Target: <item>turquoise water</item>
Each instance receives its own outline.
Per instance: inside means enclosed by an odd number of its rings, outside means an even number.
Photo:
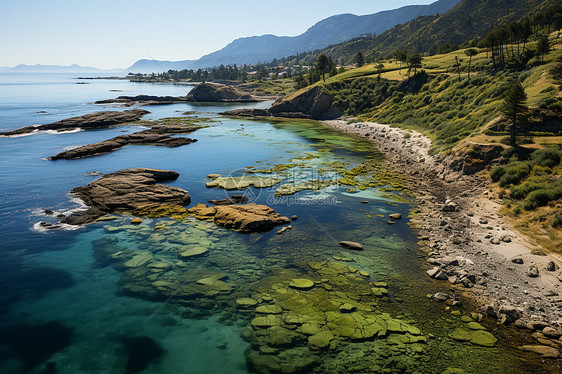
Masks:
[[[322,361],[304,371],[324,372],[376,372],[386,367],[391,372],[441,372],[451,366],[471,372],[548,372],[554,363],[541,364],[532,356],[511,348],[528,338],[484,320],[483,324],[500,340],[494,349],[449,340],[448,335],[462,323],[424,295],[441,290],[441,286],[426,278],[422,261],[418,257],[415,232],[408,227],[406,219],[388,226],[386,216],[397,211],[407,217],[411,204],[394,202],[380,189],[353,190],[352,186],[329,187],[321,191],[304,191],[290,196],[274,197],[275,188],[241,190],[255,202],[269,205],[284,216],[298,215],[292,229],[284,234],[242,235],[190,217],[180,223],[167,218],[145,219],[139,227],[128,226],[131,216],[74,230],[38,231],[37,222],[53,220],[42,213],[46,209],[62,212],[81,207],[67,193],[98,178],[87,174],[94,171],[106,173],[127,168],[142,167],[176,170],[181,176],[171,184],[189,191],[193,205],[237,193],[204,187],[208,173],[242,175],[248,166],[264,169],[312,154],[305,166],[286,175],[284,183],[317,178],[319,171],[334,161],[349,162],[348,168],[378,161],[379,155],[360,139],[339,135],[312,123],[253,121],[223,118],[216,113],[236,106],[174,104],[166,106],[149,106],[149,119],[177,116],[192,109],[216,120],[208,127],[192,134],[199,142],[179,148],[131,146],[103,156],[73,161],[46,161],[47,157],[74,146],[96,142],[139,129],[131,125],[102,130],[61,134],[42,134],[0,140],[0,249],[0,372],[114,373],[135,372],[158,373],[232,373],[265,372],[271,368],[259,359],[294,354],[308,345],[301,335],[287,338],[288,330],[278,329],[289,342],[275,346],[273,335],[255,336],[264,330],[249,328],[256,315],[252,308],[241,308],[236,300],[274,295],[282,305],[284,296],[275,294],[289,278],[321,278],[311,270],[310,261],[346,264],[368,273],[368,281],[348,275],[335,299],[349,297],[373,313],[385,313],[419,328],[428,341],[415,352],[408,348],[391,351],[385,339],[370,341],[345,341],[332,351],[299,353],[291,362],[322,357]],[[123,110],[112,106],[94,106],[91,102],[121,95],[184,95],[191,87],[132,83],[120,80],[88,80],[86,85],[77,85],[73,75],[22,75],[0,74],[0,130],[45,123],[100,110]],[[198,288],[196,281],[218,274],[224,282],[205,292],[183,291],[169,292],[153,284],[173,284]],[[125,261],[115,260],[115,253],[148,253],[154,261],[167,267],[163,271],[145,266],[128,267]],[[390,296],[365,302],[353,299],[369,281],[386,281]],[[207,255],[186,261],[178,258],[178,250],[200,246],[211,248]],[[340,240],[360,241],[367,249],[362,252],[347,252],[338,246]],[[312,298],[326,296],[317,288],[302,295]],[[266,343],[278,350],[273,356],[263,351]],[[310,315],[319,312],[303,300]],[[334,178],[334,172],[327,170],[323,177]],[[164,223],[166,228],[158,231],[154,226]],[[267,107],[267,102],[251,106]],[[181,246],[175,237],[183,237]],[[357,356],[358,351],[372,353]]]

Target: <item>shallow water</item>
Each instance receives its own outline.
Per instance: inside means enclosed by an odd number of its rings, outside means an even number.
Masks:
[[[427,341],[416,354],[398,344],[391,351],[385,339],[358,341],[342,340],[336,350],[311,353],[324,361],[316,370],[323,372],[373,372],[386,368],[390,372],[416,372],[439,373],[452,366],[472,373],[542,373],[556,370],[552,362],[542,363],[535,357],[511,348],[528,338],[487,321],[481,323],[500,340],[493,349],[454,341],[447,336],[463,323],[425,296],[443,288],[425,276],[423,260],[419,260],[416,233],[407,226],[407,218],[388,226],[387,214],[398,212],[407,217],[412,204],[392,202],[378,187],[352,192],[336,185],[316,192],[305,191],[289,196],[273,197],[276,188],[242,190],[254,202],[266,204],[285,216],[298,215],[292,229],[284,234],[241,235],[192,218],[178,223],[169,219],[144,219],[142,226],[130,227],[130,216],[76,230],[41,232],[34,229],[39,221],[52,220],[41,212],[46,208],[62,212],[81,207],[67,195],[72,188],[87,184],[98,177],[85,174],[94,171],[106,173],[127,168],[146,167],[178,171],[181,177],[169,184],[189,190],[193,205],[237,193],[205,187],[208,173],[240,176],[249,165],[261,169],[290,162],[292,158],[313,154],[298,171],[286,174],[284,183],[314,178],[334,160],[349,162],[348,168],[366,163],[377,165],[380,155],[362,140],[337,134],[312,123],[255,121],[223,118],[216,113],[234,106],[179,104],[149,107],[149,119],[176,116],[193,109],[217,121],[191,135],[200,141],[180,148],[129,146],[107,155],[81,160],[49,162],[44,158],[74,146],[96,142],[139,129],[133,126],[62,134],[41,134],[0,140],[0,241],[3,260],[0,264],[0,372],[114,373],[133,372],[170,373],[247,373],[251,355],[257,352],[264,339],[247,333],[255,314],[253,309],[240,308],[235,300],[278,292],[292,278],[312,278],[319,282],[307,295],[348,297],[377,315],[385,313],[420,329]],[[112,80],[89,80],[87,85],[78,85],[71,75],[0,75],[0,130],[32,124],[40,124],[104,109],[123,110],[109,106],[93,106],[91,102],[121,95],[185,95],[188,86],[141,84]],[[346,264],[370,274],[330,293],[320,289],[320,280],[308,264],[312,261]],[[207,293],[169,292],[153,285],[157,282],[177,282],[182,286],[197,287],[196,280],[220,273],[224,281]],[[357,296],[355,288],[379,281],[388,283],[389,296],[380,298]],[[152,262],[165,265],[165,271],[145,265],[129,267],[125,262],[138,252],[150,255]],[[276,350],[280,358],[308,345],[301,335]],[[200,246],[212,248],[206,255],[188,260],[179,258],[178,251]],[[343,239],[364,243],[365,252],[344,251],[337,243]],[[110,257],[123,251],[125,260]],[[164,230],[155,230],[156,224],[167,224]],[[259,103],[252,106],[265,107],[270,103]]]

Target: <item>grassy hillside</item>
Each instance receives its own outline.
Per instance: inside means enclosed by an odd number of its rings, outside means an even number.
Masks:
[[[407,68],[399,68],[399,63],[388,60],[381,61],[383,67],[379,78],[378,64],[371,64],[342,73],[315,84],[324,86],[335,98],[334,105],[342,109],[347,115],[356,116],[361,120],[391,124],[420,131],[431,137],[437,150],[449,150],[461,140],[470,137],[482,142],[500,143],[505,136],[501,129],[499,133],[486,132],[490,122],[499,116],[502,98],[507,85],[517,78],[521,80],[528,96],[527,105],[557,112],[562,110],[560,87],[555,81],[550,72],[562,57],[562,40],[554,38],[556,34],[552,34],[553,49],[545,58],[544,63],[540,63],[538,56],[531,59],[525,67],[519,70],[511,69],[491,70],[491,62],[485,50],[481,50],[472,60],[470,78],[468,78],[468,59],[463,50],[427,57],[422,62],[424,72],[408,79]],[[455,68],[455,58],[461,58],[460,66]],[[528,48],[535,49],[535,43],[529,43]]]

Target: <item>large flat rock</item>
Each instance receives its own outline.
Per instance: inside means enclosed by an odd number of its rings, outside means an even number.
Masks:
[[[256,233],[269,231],[276,226],[290,223],[289,218],[276,213],[275,210],[265,205],[252,204],[244,205],[225,205],[212,207],[208,207],[203,204],[199,204],[194,207],[189,209],[188,212],[201,219],[213,220],[217,225],[244,233]]]
[[[178,172],[154,169],[137,168],[135,169],[127,169],[108,174],[86,186],[74,188],[71,192],[72,195],[79,198],[89,207],[86,211],[78,212],[62,219],[64,223],[76,225],[89,223],[108,213],[127,213],[165,206],[183,206],[190,203],[190,197],[188,192],[180,188],[163,185],[158,182],[175,180],[179,176]]]
[[[14,130],[5,132],[0,132],[0,136],[13,136],[29,134],[38,131],[46,131],[48,130],[61,132],[66,131],[71,131],[77,129],[95,129],[109,127],[139,120],[143,116],[150,112],[140,109],[120,111],[104,111],[70,118],[48,124],[35,126],[29,126]]]

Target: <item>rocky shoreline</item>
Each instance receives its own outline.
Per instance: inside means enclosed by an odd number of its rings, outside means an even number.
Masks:
[[[478,304],[482,313],[496,319],[498,323],[511,324],[524,329],[534,330],[533,336],[537,341],[535,345],[526,346],[521,349],[538,353],[545,357],[560,358],[562,326],[562,276],[560,260],[553,255],[545,256],[499,214],[500,203],[491,190],[486,176],[476,174],[468,175],[461,170],[457,172],[459,161],[453,157],[433,156],[429,154],[431,143],[430,139],[416,132],[397,129],[386,125],[371,123],[349,123],[344,120],[322,121],[325,126],[341,131],[360,136],[376,144],[387,156],[387,163],[409,175],[410,190],[414,193],[417,201],[416,214],[411,223],[418,229],[423,255],[428,264],[427,275],[441,282],[436,285],[445,287],[448,291],[429,296],[453,306],[457,301],[457,295],[467,297]]]

